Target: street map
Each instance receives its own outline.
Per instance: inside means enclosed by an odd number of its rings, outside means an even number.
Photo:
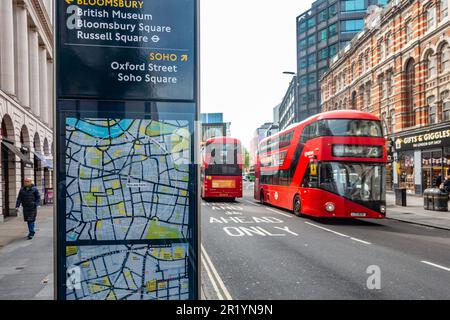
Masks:
[[[85,119],[67,118],[66,123],[66,241],[71,242],[85,240],[99,241],[185,239],[190,238],[189,221],[189,165],[191,158],[191,137],[188,121],[162,121],[127,119]]]

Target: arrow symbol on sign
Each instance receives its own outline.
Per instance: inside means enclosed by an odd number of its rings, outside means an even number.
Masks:
[[[182,61],[188,61],[188,55],[182,55],[181,60]]]
[[[71,4],[72,4],[74,0],[66,0],[66,3],[70,5]]]

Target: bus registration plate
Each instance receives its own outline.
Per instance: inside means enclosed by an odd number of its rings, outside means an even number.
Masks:
[[[367,215],[366,213],[362,213],[352,212],[351,215],[353,217],[366,217]]]
[[[235,181],[231,180],[213,180],[212,185],[213,188],[235,188]]]

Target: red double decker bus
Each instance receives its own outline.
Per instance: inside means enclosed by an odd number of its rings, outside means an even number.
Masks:
[[[386,142],[383,136],[381,123],[378,118],[370,114],[357,111],[332,111],[313,116],[303,122],[295,124],[283,131],[262,141],[259,146],[255,168],[255,182],[254,197],[261,202],[290,210],[298,216],[305,215],[320,217],[359,218],[384,218],[386,214],[385,185],[385,167],[387,160]]]
[[[231,200],[242,197],[242,155],[241,142],[235,138],[225,137],[218,137],[207,140],[202,149],[201,182],[201,197],[205,199],[212,198],[227,198]]]

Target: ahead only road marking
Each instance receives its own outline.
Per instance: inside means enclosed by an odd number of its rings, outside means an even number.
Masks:
[[[346,235],[323,227],[309,222],[306,222],[304,223],[309,225],[323,230],[337,235],[343,237],[351,239],[351,240],[359,242],[365,244],[369,245],[372,243],[363,240]]]
[[[202,257],[203,257],[202,261],[208,266],[204,269],[206,269],[207,273],[213,284],[213,288],[215,282],[214,278],[216,279],[219,286],[222,290],[225,296],[225,299],[229,300],[233,300],[230,294],[217,271],[212,262],[203,245],[202,243],[201,245]],[[224,300],[216,285],[215,289],[218,296],[220,300]]]
[[[423,263],[437,268],[450,272],[450,268],[445,267],[437,264],[426,261],[420,261]]]

